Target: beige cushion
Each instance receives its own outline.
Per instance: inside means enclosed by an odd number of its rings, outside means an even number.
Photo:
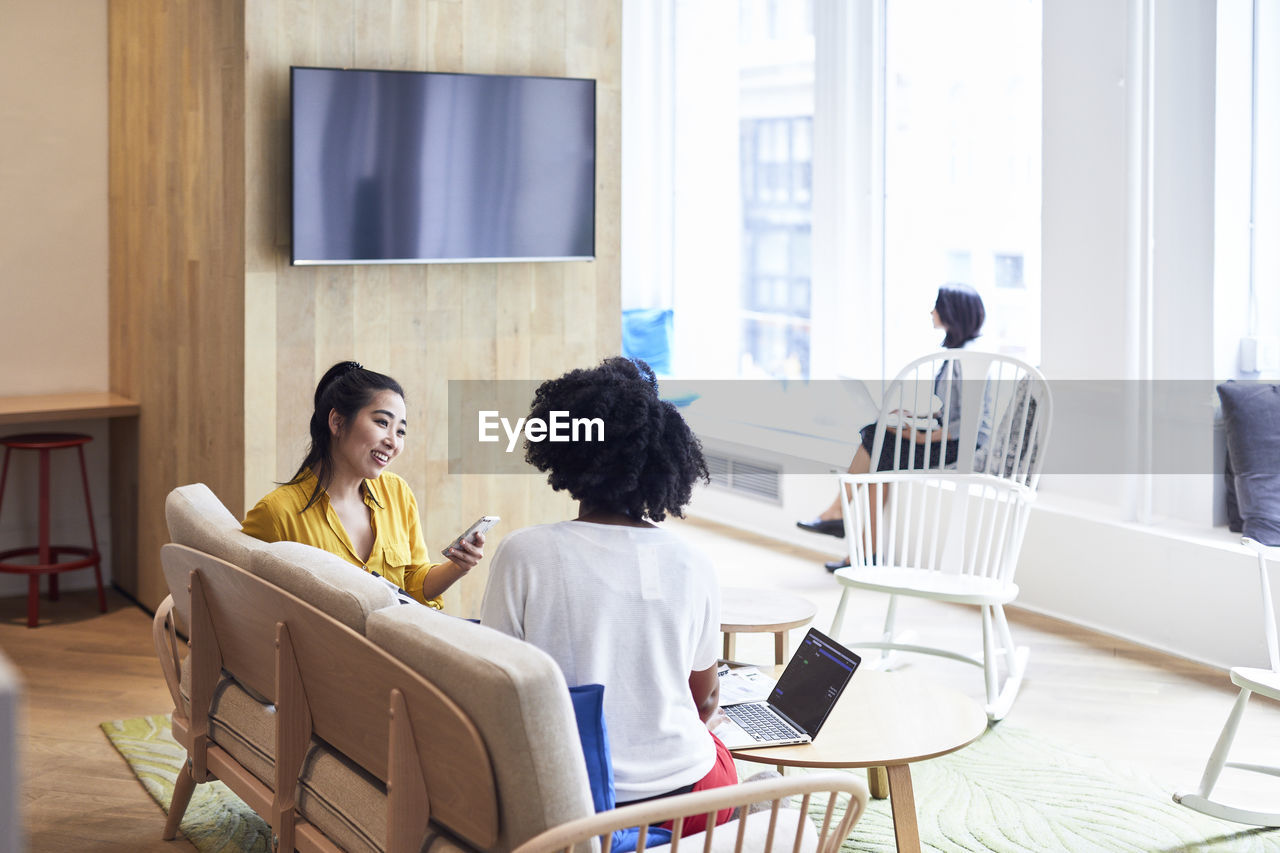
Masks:
[[[549,827],[594,813],[585,766],[568,691],[560,669],[548,655],[533,646],[466,620],[458,619],[426,607],[399,606],[374,612],[367,621],[367,637],[429,679],[460,706],[476,725],[492,758],[497,788],[500,828],[495,849],[511,849]]]
[[[205,484],[197,483],[174,488],[166,498],[165,513],[171,541],[202,551],[237,566],[247,567],[250,553],[267,544],[242,532],[240,523],[225,507]]]
[[[215,688],[209,714],[210,738],[261,781],[270,787],[274,786],[274,763],[276,746],[274,706],[262,702],[252,696],[234,679],[224,674]],[[190,656],[183,661],[180,672],[180,692],[186,707],[190,709]]]
[[[326,743],[314,741],[302,767],[298,800],[300,814],[346,851],[365,853],[381,853],[385,848],[386,791],[382,783],[336,752]],[[210,739],[270,788],[274,788],[275,734],[275,714],[273,706],[257,701],[231,677],[224,675],[215,690],[210,715]],[[189,657],[181,669],[181,695],[188,708],[190,699]]]
[[[263,545],[252,554],[245,568],[254,574],[291,593],[360,633],[364,634],[366,620],[373,611],[396,604],[397,598],[389,586],[356,566],[329,552],[301,543],[282,541]]]
[[[298,808],[301,816],[321,830],[331,840],[347,853],[381,853],[385,850],[386,832],[386,788],[380,781],[325,743],[316,741],[305,759],[300,777]]]

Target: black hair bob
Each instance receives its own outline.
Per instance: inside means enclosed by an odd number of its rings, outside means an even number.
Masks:
[[[946,283],[939,288],[935,304],[939,319],[947,331],[942,345],[946,348],[959,348],[978,337],[985,321],[985,311],[983,302],[976,290],[969,285],[961,283]]]
[[[691,498],[694,482],[709,480],[700,443],[674,405],[659,399],[655,375],[646,362],[613,356],[594,368],[573,370],[559,378],[542,383],[536,391],[529,418],[550,422],[552,412],[567,412],[570,418],[600,419],[603,423],[603,440],[525,442],[526,460],[540,471],[549,472],[548,483],[556,490],[567,490],[572,497],[592,509],[620,513],[637,520],[662,521],[668,513],[680,518]]]
[[[314,410],[309,422],[310,444],[306,455],[288,484],[299,483],[310,472],[316,475],[318,482],[302,511],[309,509],[332,481],[332,436],[329,425],[329,413],[335,410],[344,422],[348,422],[362,409],[369,404],[378,392],[389,390],[404,398],[404,392],[399,383],[391,377],[366,369],[359,362],[343,361],[329,368],[318,383],[314,395]]]

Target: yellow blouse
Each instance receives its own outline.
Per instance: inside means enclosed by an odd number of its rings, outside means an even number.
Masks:
[[[331,552],[368,571],[380,575],[408,592],[414,599],[441,610],[441,598],[423,599],[422,587],[427,573],[442,563],[431,563],[422,533],[418,507],[408,484],[396,474],[385,472],[375,479],[365,480],[365,503],[370,508],[375,540],[367,562],[359,558],[326,493],[322,491],[310,509],[302,511],[317,483],[316,477],[309,472],[300,482],[280,486],[261,499],[247,514],[242,526],[245,533],[267,542],[292,541],[303,543]]]

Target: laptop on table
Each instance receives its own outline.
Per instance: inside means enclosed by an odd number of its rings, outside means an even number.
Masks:
[[[729,749],[735,749],[808,743],[815,738],[836,704],[861,660],[859,656],[812,627],[807,633],[766,701],[727,705],[722,708],[728,718],[713,731]]]

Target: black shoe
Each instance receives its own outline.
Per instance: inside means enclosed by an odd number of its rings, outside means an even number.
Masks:
[[[796,523],[799,528],[812,532],[843,538],[845,535],[843,519],[825,520],[820,518],[816,518],[810,521],[799,521]]]
[[[842,560],[824,562],[824,566],[828,572],[834,572],[842,568],[850,567],[850,561],[848,557]]]

